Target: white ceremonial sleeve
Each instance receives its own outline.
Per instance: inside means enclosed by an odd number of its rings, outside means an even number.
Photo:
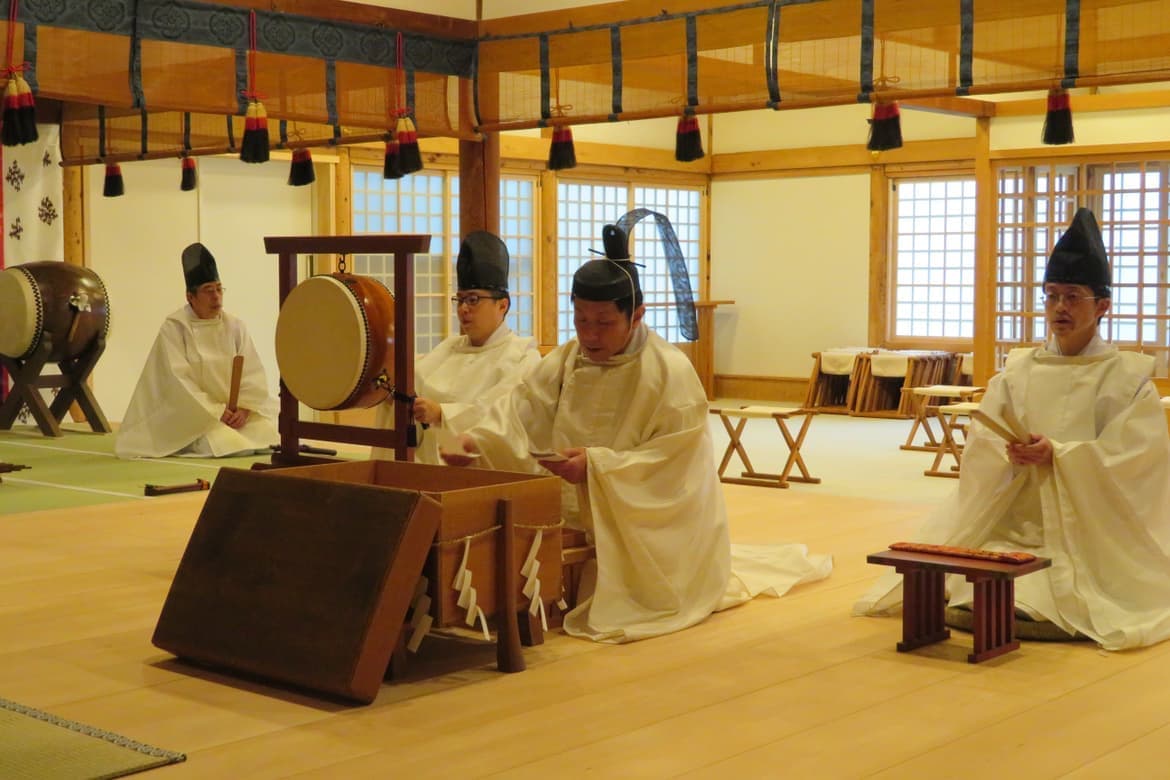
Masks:
[[[1067,624],[1097,641],[1106,649],[1115,650],[1148,645],[1170,638],[1170,553],[1166,547],[1170,518],[1170,451],[1160,399],[1152,383],[1147,383],[1131,407],[1111,421],[1096,441],[1054,443],[1055,453],[1050,477],[1041,483],[1046,539],[1056,539],[1061,551],[1050,575],[1057,601]]]
[[[475,425],[482,417],[487,409],[500,398],[508,394],[536,369],[542,357],[531,339],[516,339],[519,343],[504,348],[499,359],[491,363],[486,381],[477,382],[483,389],[476,388],[474,397],[442,403],[442,425],[458,435]]]
[[[559,400],[559,393],[567,365],[571,365],[576,356],[575,350],[570,351],[571,344],[560,346],[537,363],[535,370],[510,392],[500,397],[486,409],[480,420],[465,432],[474,439],[483,456],[475,466],[498,470],[547,474],[529,454],[532,449],[559,449],[572,445],[566,442],[554,443],[553,425]]]

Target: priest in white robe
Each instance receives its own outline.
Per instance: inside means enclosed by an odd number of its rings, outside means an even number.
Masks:
[[[459,440],[460,448],[442,455],[452,465],[471,465],[469,454],[482,454],[476,465],[515,471],[547,470],[563,479],[562,513],[567,526],[585,530],[596,547],[596,575],[591,594],[579,593],[580,601],[565,617],[564,628],[568,634],[606,642],[627,642],[681,630],[702,621],[715,610],[741,603],[764,590],[780,596],[794,584],[827,577],[832,563],[824,556],[809,556],[801,544],[772,547],[763,567],[767,577],[733,576],[725,502],[715,468],[706,396],[691,363],[678,349],[647,328],[636,266],[628,260],[627,235],[613,225],[606,227],[606,259],[586,262],[573,278],[572,296],[577,337],[546,356],[535,372]]]
[[[187,304],[165,318],[149,354],[115,438],[115,452],[120,458],[169,456],[216,457],[254,453],[278,442],[276,423],[277,408],[262,363],[243,321],[223,311],[223,291],[214,257],[202,244],[195,243],[183,250],[182,261],[187,291]],[[228,408],[235,356],[243,355],[243,368],[236,408]]]
[[[1022,551],[1053,559],[1051,567],[1015,580],[1016,614],[1023,619],[1049,622],[1067,636],[1083,635],[1112,650],[1150,645],[1170,637],[1170,439],[1156,387],[1151,383],[1154,357],[1118,350],[1099,338],[1098,322],[1111,306],[1110,271],[1097,223],[1091,212],[1081,208],[1051,254],[1044,280],[1045,310],[1051,338],[1044,347],[1011,350],[1002,373],[992,378],[980,407],[989,416],[1028,431],[1027,443],[1007,443],[976,423],[965,448],[958,490],[932,514],[915,541],[1006,551]],[[901,604],[900,574],[888,573],[855,606],[855,614],[889,614]],[[947,579],[951,608],[972,603],[972,585],[957,575]]]
[[[537,366],[541,357],[534,338],[519,336],[504,323],[511,304],[508,286],[510,259],[506,245],[499,237],[486,231],[477,231],[468,235],[461,244],[456,264],[458,294],[451,300],[455,304],[461,332],[448,338],[415,363],[415,397],[412,407],[414,420],[424,426],[415,455],[416,463],[443,464],[439,454],[439,442],[453,439],[479,420],[492,403],[512,390]],[[393,400],[378,406],[376,417],[378,427],[389,428],[394,424]],[[394,459],[393,449],[373,448],[372,457]]]

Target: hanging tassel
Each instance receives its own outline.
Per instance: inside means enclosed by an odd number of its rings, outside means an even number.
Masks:
[[[701,134],[698,118],[693,115],[684,114],[679,120],[677,124],[675,158],[681,162],[688,162],[700,159],[704,157]]]
[[[269,161],[269,139],[267,117],[266,111],[262,103],[256,98],[250,98],[246,112],[244,136],[241,143],[240,160],[247,163],[260,163]]]
[[[401,164],[399,143],[394,134],[389,134],[385,143],[385,150],[383,172],[384,179],[401,179],[404,175]]]
[[[302,186],[310,184],[316,180],[310,149],[302,147],[293,150],[289,176],[287,182],[288,186]]]
[[[869,137],[866,148],[871,151],[881,151],[902,148],[903,142],[900,121],[900,109],[896,102],[878,102],[874,104],[872,119],[870,121]]]
[[[1067,90],[1058,88],[1050,91],[1047,100],[1047,110],[1042,133],[1042,140],[1044,144],[1053,145],[1071,144],[1075,139],[1071,112],[1070,97]]]
[[[548,170],[558,170],[576,168],[577,162],[571,127],[564,125],[554,127],[552,140],[549,148],[548,165]]]
[[[195,159],[185,154],[181,158],[181,182],[180,187],[181,191],[191,191],[197,188],[197,173]]]
[[[124,181],[119,163],[107,163],[105,167],[105,175],[103,187],[103,197],[118,197],[124,195]]]
[[[36,114],[33,94],[27,82],[19,70],[11,70],[3,99],[2,130],[0,134],[0,141],[6,146],[23,145],[37,140]]]
[[[409,174],[424,169],[418,144],[416,128],[410,116],[403,116],[397,120],[396,136],[399,144],[399,157],[402,174]]]

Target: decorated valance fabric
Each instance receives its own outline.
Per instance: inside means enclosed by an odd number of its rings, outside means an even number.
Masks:
[[[36,95],[67,103],[63,141],[65,159],[176,152],[185,148],[229,148],[242,134],[248,87],[260,95],[273,122],[272,143],[375,134],[393,126],[397,114],[407,113],[429,135],[459,135],[458,80],[470,77],[475,51],[474,40],[444,39],[372,25],[312,18],[270,10],[255,10],[188,0],[23,0],[17,3],[12,64],[25,63],[25,74]],[[0,4],[6,19],[12,10],[11,0]],[[253,57],[254,84],[249,85],[249,56]]]
[[[572,24],[540,31],[511,32],[505,23],[487,24],[478,46],[476,94],[480,128],[497,129],[759,108],[796,108],[890,99],[966,95],[1158,81],[1170,79],[1170,0],[755,0],[715,7],[679,0],[648,17],[595,21],[584,8],[572,10]]]

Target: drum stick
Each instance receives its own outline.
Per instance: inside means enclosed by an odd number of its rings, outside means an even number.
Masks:
[[[229,397],[227,405],[227,409],[233,412],[237,410],[243,366],[244,356],[241,354],[235,356],[233,360]]]
[[[980,410],[975,410],[971,412],[971,417],[976,420],[1009,443],[1028,443],[1024,440],[1021,440],[1013,433],[997,422],[988,415]]]
[[[1003,418],[1018,440],[1022,443],[1026,443],[1030,442],[1031,438],[1028,431],[1013,411],[1009,404],[1005,403],[1003,409]]]
[[[187,492],[192,492],[206,490],[210,489],[210,484],[207,480],[197,479],[193,483],[167,486],[156,485],[152,484],[146,484],[144,488],[144,496],[157,496]]]

